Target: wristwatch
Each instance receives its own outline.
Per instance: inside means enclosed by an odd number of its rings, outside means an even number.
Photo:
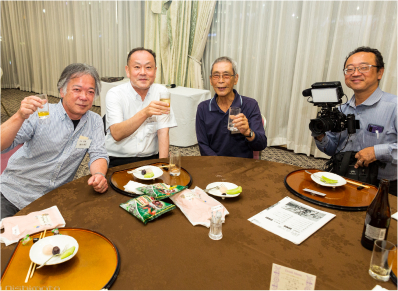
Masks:
[[[250,132],[248,136],[245,135],[246,138],[252,138],[254,134],[252,130],[250,128]]]

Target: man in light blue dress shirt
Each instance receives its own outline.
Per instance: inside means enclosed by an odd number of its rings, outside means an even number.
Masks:
[[[1,149],[3,154],[20,144],[24,145],[12,155],[5,170],[1,176],[1,219],[13,215],[23,208],[50,191],[72,180],[87,151],[90,156],[89,167],[92,175],[88,181],[95,191],[102,193],[106,191],[108,186],[105,176],[108,167],[109,159],[105,148],[105,144],[102,119],[99,115],[89,110],[95,97],[100,94],[100,78],[95,68],[85,64],[71,64],[64,69],[58,82],[58,89],[62,98],[58,104],[49,104],[50,117],[44,120],[39,120],[36,110],[43,107],[41,99],[36,96],[26,97],[21,103],[19,110],[8,120],[1,125]]]
[[[347,86],[354,90],[354,94],[350,101],[341,106],[341,110],[345,115],[350,114],[355,114],[355,119],[360,121],[360,129],[354,134],[348,137],[347,130],[340,133],[327,132],[316,137],[315,139],[317,147],[326,154],[332,155],[340,151],[357,151],[356,157],[357,161],[355,167],[366,167],[371,163],[377,160],[386,163],[386,168],[379,168],[378,179],[386,179],[390,180],[390,193],[397,196],[397,96],[389,93],[384,92],[379,88],[379,84],[384,72],[384,64],[382,55],[378,50],[367,47],[359,47],[348,55],[344,65],[345,82]]]

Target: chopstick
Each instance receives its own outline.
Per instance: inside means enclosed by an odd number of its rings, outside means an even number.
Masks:
[[[25,278],[25,283],[27,283],[29,278],[32,278],[33,275],[36,267],[36,263],[31,262],[27,275],[26,280]],[[46,234],[46,230],[44,230],[44,232],[40,234],[39,239],[40,239],[44,238]],[[33,269],[32,267],[33,265]]]
[[[350,184],[356,185],[357,186],[361,186],[365,188],[369,188],[371,187],[360,183],[354,182],[346,179],[346,182]]]
[[[172,166],[174,166],[174,164],[170,164],[162,166],[157,166],[160,168],[164,168]]]
[[[30,277],[31,279],[35,271],[36,267],[36,263],[34,263],[33,267]],[[44,229],[43,236],[40,235],[39,240],[45,237],[46,233],[46,229],[45,231]]]

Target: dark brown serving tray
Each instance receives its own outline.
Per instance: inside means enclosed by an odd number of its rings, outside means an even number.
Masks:
[[[124,187],[130,180],[136,182],[149,185],[156,183],[164,183],[170,185],[177,185],[186,186],[189,188],[192,184],[192,178],[188,171],[181,167],[181,172],[179,176],[172,176],[169,174],[168,169],[161,168],[163,172],[163,175],[153,180],[142,180],[137,178],[132,174],[128,174],[127,172],[143,166],[126,169],[121,171],[114,172],[109,179],[109,183],[114,190],[124,195],[134,197],[138,196],[140,195],[124,191]],[[157,162],[149,165],[156,166],[160,166],[167,165],[167,163],[163,163]]]
[[[12,290],[54,290],[58,289],[63,290],[92,290],[109,289],[116,279],[120,268],[120,258],[119,253],[116,247],[111,241],[101,234],[91,230],[76,228],[59,228],[60,235],[68,235],[74,237],[79,244],[79,249],[76,255],[72,259],[61,264],[46,266],[40,269],[36,269],[32,278],[25,284],[25,281],[31,262],[29,254],[33,241],[29,241],[27,245],[23,246],[20,241],[17,245],[1,277],[1,287],[3,291],[12,288]],[[30,236],[35,238],[40,236],[40,233]],[[46,237],[54,235],[50,232],[47,232]]]
[[[348,183],[342,186],[336,187],[327,187],[319,185],[312,180],[310,175],[303,170],[292,171],[285,178],[284,183],[288,190],[295,195],[305,200],[318,205],[339,210],[354,211],[362,211],[366,210],[374,198],[378,190],[375,186],[368,184],[364,184],[371,187],[358,190],[356,186]],[[325,197],[311,195],[310,193],[303,191],[306,188],[327,194]],[[319,170],[313,169],[308,169],[312,173],[319,172]],[[359,183],[357,181],[345,178],[344,179]]]

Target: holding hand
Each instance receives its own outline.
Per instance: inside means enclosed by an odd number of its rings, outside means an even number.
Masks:
[[[233,121],[234,126],[240,131],[240,133],[246,136],[247,136],[250,134],[250,130],[248,120],[244,114],[242,113],[239,114],[235,116],[232,115],[230,116]]]
[[[104,193],[108,188],[108,186],[107,181],[105,177],[98,173],[96,173],[90,177],[88,181],[88,185],[92,185],[95,191],[100,193]]]
[[[17,112],[21,118],[26,119],[39,108],[43,108],[43,106],[47,101],[40,98],[36,96],[29,96],[25,98],[21,101],[21,106]]]
[[[159,101],[151,101],[151,102],[144,110],[145,113],[147,117],[152,117],[150,116],[156,115],[169,114],[170,110],[170,106],[168,103]]]
[[[356,154],[355,157],[356,158],[358,159],[354,167],[356,168],[361,167],[368,167],[368,165],[376,160],[375,154],[374,147],[368,147],[364,149],[363,149]]]

